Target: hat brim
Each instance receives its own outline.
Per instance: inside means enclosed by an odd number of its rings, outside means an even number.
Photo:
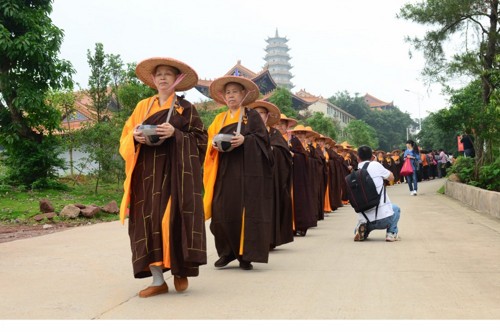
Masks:
[[[272,103],[261,100],[258,100],[248,105],[248,107],[254,109],[258,107],[264,108],[265,109],[269,112],[269,116],[267,120],[266,125],[270,127],[275,125],[275,124],[279,122],[281,113],[278,107]]]
[[[227,105],[223,97],[224,95],[224,90],[225,86],[229,83],[237,83],[243,86],[248,94],[242,102],[242,106],[246,106],[252,103],[258,99],[259,95],[259,89],[257,85],[252,81],[246,78],[238,76],[227,75],[216,79],[210,84],[209,90],[211,98],[220,104]]]
[[[288,118],[285,114],[281,113],[279,121],[286,121],[287,123],[287,127],[289,128],[297,125],[298,121],[292,118]]]
[[[160,57],[154,57],[141,61],[136,67],[136,75],[143,83],[156,90],[158,89],[154,83],[153,78],[154,70],[160,65],[164,65],[173,67],[179,70],[179,72],[186,75],[179,84],[175,87],[175,91],[186,91],[191,89],[198,84],[198,76],[195,70],[188,65],[178,60],[172,58]]]

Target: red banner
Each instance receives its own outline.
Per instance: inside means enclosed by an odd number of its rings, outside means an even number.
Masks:
[[[461,136],[457,136],[457,142],[458,148],[458,152],[463,152],[464,150],[463,144],[460,142],[461,138]]]

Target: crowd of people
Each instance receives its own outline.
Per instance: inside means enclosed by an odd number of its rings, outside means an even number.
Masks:
[[[417,193],[417,182],[443,176],[446,169],[439,166],[448,163],[444,151],[419,151],[414,142],[407,141],[407,151],[395,150],[390,153],[363,148],[356,150],[346,142],[339,143],[283,114],[276,105],[259,99],[259,89],[255,83],[241,76],[223,76],[213,81],[210,87],[210,95],[216,102],[227,106],[227,111],[218,114],[208,128],[204,128],[195,107],[176,92],[189,90],[197,84],[198,76],[190,66],[178,60],[169,58],[152,58],[140,62],[136,69],[137,77],[144,83],[158,91],[157,95],[140,101],[124,126],[120,143],[120,152],[125,161],[126,177],[119,218],[124,223],[127,216],[134,278],[153,277],[151,285],[138,293],[141,298],[169,292],[163,274],[168,271],[172,273],[176,291],[181,292],[188,288],[188,277],[199,276],[199,266],[207,264],[206,231],[205,222],[210,221],[210,231],[214,237],[218,258],[213,266],[220,269],[237,260],[242,270],[253,270],[253,263],[268,263],[270,251],[279,246],[293,242],[295,237],[305,237],[310,228],[315,227],[328,214],[349,203],[345,177],[358,168],[358,164],[374,159],[382,165],[370,170],[382,176],[377,185],[391,185],[404,182],[399,172],[405,158],[413,158],[415,173],[406,179],[412,193]],[[384,204],[381,215],[384,219],[372,229],[391,229],[387,241],[397,240],[398,206]],[[361,239],[365,239],[371,229],[362,227]],[[359,224],[355,239],[360,240]]]

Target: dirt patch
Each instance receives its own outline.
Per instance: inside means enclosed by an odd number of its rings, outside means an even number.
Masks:
[[[35,237],[49,234],[57,232],[62,231],[75,227],[75,225],[62,223],[51,225],[52,227],[48,228],[44,228],[44,225],[0,225],[0,243],[8,242],[23,239]]]

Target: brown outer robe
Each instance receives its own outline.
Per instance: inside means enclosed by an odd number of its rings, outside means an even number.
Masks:
[[[182,114],[174,112],[169,122],[176,128],[174,135],[159,146],[142,145],[132,174],[130,204],[129,233],[132,252],[133,272],[136,279],[152,276],[148,265],[163,261],[163,254],[162,221],[169,199],[171,202],[168,245],[170,250],[170,267],[163,266],[164,271],[171,269],[173,275],[184,276],[198,276],[199,266],[207,263],[206,242],[206,235],[201,192],[202,186],[201,165],[206,149],[207,134],[195,108],[187,101],[178,97],[180,105],[183,109]],[[155,113],[145,120],[143,124],[159,124],[165,122],[169,109]]]
[[[273,159],[267,130],[259,114],[254,109],[246,109],[246,122],[242,121],[241,134],[245,136],[243,145],[236,148],[229,152],[219,153],[218,169],[213,190],[212,215],[210,229],[215,238],[215,244],[219,257],[226,256],[240,259],[250,262],[267,263],[269,254],[272,213],[272,196],[273,180],[272,173]],[[221,128],[220,133],[233,134],[238,124],[234,123]],[[212,137],[208,137],[211,143]],[[242,228],[244,222],[243,237]]]
[[[274,194],[273,198],[274,206],[274,214],[271,238],[271,246],[273,247],[288,243],[294,240],[293,232],[291,186],[292,186],[292,165],[293,161],[288,144],[281,133],[276,128],[271,128],[269,134],[271,145],[273,147],[274,163],[273,171],[274,185]]]
[[[338,173],[340,172],[338,161],[338,155],[330,148],[326,150],[329,156],[328,165],[329,163],[329,169],[328,167],[329,175],[328,179],[329,183],[329,197],[331,206],[334,211],[343,206],[341,199],[341,185],[340,181],[341,179]]]
[[[316,211],[316,205],[313,205],[312,196],[312,190],[310,180],[309,170],[310,166],[308,164],[309,154],[305,149],[300,141],[296,136],[292,135],[290,150],[294,153],[293,158],[293,205],[294,211],[295,231],[305,231],[309,228],[317,226]]]

